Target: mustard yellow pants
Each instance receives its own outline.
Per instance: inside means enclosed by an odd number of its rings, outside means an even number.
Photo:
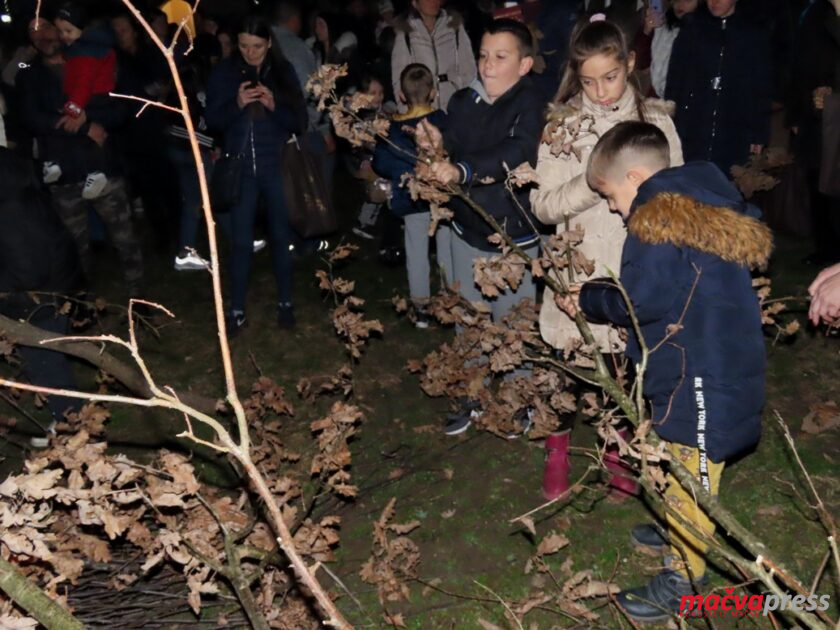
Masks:
[[[674,515],[667,515],[668,532],[671,540],[671,552],[675,562],[675,567],[685,578],[698,579],[705,575],[706,565],[705,553],[709,545],[702,538],[711,539],[714,535],[715,526],[696,502],[693,496],[682,487],[676,478],[669,476],[669,484],[665,492],[665,499],[681,516],[683,520],[693,524],[694,528],[706,536],[700,538],[689,532]],[[681,462],[706,488],[711,494],[717,496],[724,463],[714,463],[705,458],[701,458],[701,453],[698,449],[669,442],[668,449],[673,459]]]

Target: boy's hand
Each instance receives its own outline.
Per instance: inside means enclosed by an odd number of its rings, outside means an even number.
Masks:
[[[56,124],[55,129],[61,129],[72,134],[76,134],[87,121],[86,113],[83,109],[77,117],[66,115],[62,116]]]
[[[554,294],[555,302],[560,309],[567,314],[570,318],[574,319],[580,310],[580,293],[582,286],[581,284],[573,284],[568,286],[568,292],[566,295]]]
[[[415,138],[418,145],[423,149],[433,153],[437,153],[441,151],[443,147],[443,139],[440,130],[435,126],[426,120],[422,120],[416,127]]]
[[[450,162],[448,161],[443,161],[439,162],[436,162],[431,165],[431,171],[435,178],[441,183],[445,185],[458,182],[461,176],[461,170]]]
[[[809,319],[816,326],[822,321],[833,324],[840,316],[840,264],[836,264],[821,271],[808,289],[809,293],[813,298],[809,310]]]

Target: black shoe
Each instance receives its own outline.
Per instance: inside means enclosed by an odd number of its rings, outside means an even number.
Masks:
[[[247,325],[247,321],[244,312],[238,311],[230,311],[225,318],[228,338],[232,338],[239,334],[243,328]]]
[[[642,622],[652,622],[665,620],[680,614],[682,597],[695,595],[695,591],[691,582],[676,571],[670,570],[665,570],[652,578],[648,585],[622,591],[616,595],[616,600],[629,617]],[[703,583],[706,579],[702,579],[697,583]]]
[[[659,553],[663,553],[670,549],[670,542],[668,536],[658,525],[652,524],[641,524],[633,527],[630,535],[632,543],[637,546],[646,548]]]
[[[431,319],[425,306],[419,306],[415,305],[413,309],[413,314],[414,326],[418,329],[424,330],[429,328],[431,321]]]
[[[292,329],[295,325],[295,319],[293,307],[289,305],[278,306],[278,315],[277,317],[278,327],[285,330]]]
[[[468,430],[471,425],[473,420],[481,415],[481,411],[478,402],[465,400],[460,401],[461,408],[457,411],[446,416],[443,431],[445,435],[458,435]]]

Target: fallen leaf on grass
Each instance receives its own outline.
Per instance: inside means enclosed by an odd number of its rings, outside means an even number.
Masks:
[[[452,517],[456,513],[456,509],[451,509],[445,511],[441,513],[441,517],[445,519],[448,519]]]
[[[806,433],[813,434],[818,434],[836,427],[840,426],[840,409],[835,401],[827,401],[829,402],[815,404],[810,407],[810,411],[803,420],[801,430]]]
[[[450,468],[447,468],[442,471],[443,472],[443,476],[448,480],[452,480],[454,477],[454,469]]]

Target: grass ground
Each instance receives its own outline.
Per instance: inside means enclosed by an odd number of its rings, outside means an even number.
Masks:
[[[343,596],[341,607],[359,627],[380,625],[383,619],[374,588],[361,582],[357,572],[370,553],[372,524],[392,497],[397,497],[397,522],[419,519],[421,525],[412,536],[421,548],[420,577],[450,594],[413,586],[411,601],[388,605],[391,613],[402,612],[410,628],[476,628],[480,618],[505,626],[504,609],[482,585],[510,602],[547,583],[522,572],[526,561],[535,551],[535,540],[509,520],[540,505],[541,444],[525,440],[503,441],[475,430],[453,439],[436,430],[448,403],[426,397],[404,364],[421,357],[451,336],[451,329],[417,330],[392,310],[391,296],[405,292],[404,271],[382,267],[376,260],[376,246],[367,244],[341,274],[357,282],[357,294],[367,300],[367,313],[384,323],[384,335],[372,341],[355,369],[355,402],[365,412],[365,420],[352,445],[354,482],[360,487],[356,502],[330,506],[342,517],[341,547],[333,569],[359,600],[361,608]],[[836,515],[839,498],[836,479],[840,454],[837,430],[811,436],[798,431],[810,404],[837,399],[839,339],[804,330],[793,341],[769,346],[768,399],[764,437],[756,452],[726,469],[721,490],[722,501],[804,580],[811,581],[825,549],[823,532],[788,484],[796,477],[772,413],[777,409],[794,431],[802,457]],[[285,423],[291,445],[306,445],[309,423],[325,410],[326,400],[309,407],[294,398],[298,378],[333,373],[347,361],[313,274],[322,263],[314,256],[302,258],[297,264],[295,298],[299,326],[292,332],[278,331],[273,318],[274,289],[268,254],[257,255],[249,297],[249,326],[232,344],[242,393],[261,372],[287,387],[298,413]],[[174,273],[169,255],[149,259],[150,297],[172,308],[178,317],[161,331],[159,340],[147,334],[143,342],[145,356],[162,382],[219,398],[222,380],[211,311],[209,281],[202,273]],[[561,531],[572,543],[548,561],[554,570],[571,557],[575,570],[592,569],[597,576],[625,585],[636,585],[658,570],[661,560],[633,552],[627,535],[632,525],[651,517],[642,500],[616,504],[604,501],[602,488],[596,482],[569,504],[541,513],[535,525],[540,536],[551,530]],[[189,448],[174,437],[183,427],[176,415],[115,407],[107,435],[113,449],[141,458],[158,446]],[[799,264],[808,244],[782,238],[771,272],[775,296],[803,295],[814,270]],[[196,457],[205,479],[225,486],[235,481],[217,460]],[[115,298],[116,262],[107,252],[96,261],[106,272],[102,292]],[[564,627],[573,622],[539,610],[529,617],[539,628]],[[574,431],[573,444],[591,447],[596,435],[583,425]],[[20,451],[5,445],[5,470],[19,466]],[[102,325],[116,332],[123,323],[117,313],[106,318]],[[598,626],[618,627],[613,615],[604,607]],[[736,580],[716,570],[712,586]],[[80,381],[91,384],[92,372],[79,367]],[[583,457],[573,457],[573,473],[586,467]],[[824,577],[821,590],[838,596]]]

